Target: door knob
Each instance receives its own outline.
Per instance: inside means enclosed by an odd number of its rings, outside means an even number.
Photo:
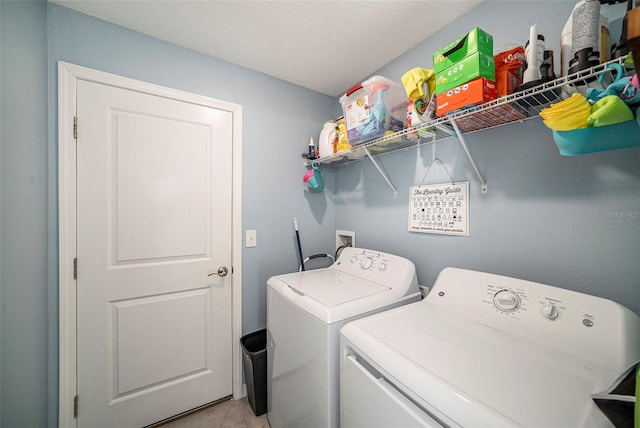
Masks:
[[[228,273],[228,268],[224,266],[222,266],[218,268],[217,272],[213,273],[211,273],[207,276],[211,276],[217,273],[217,275],[223,277],[227,275]]]

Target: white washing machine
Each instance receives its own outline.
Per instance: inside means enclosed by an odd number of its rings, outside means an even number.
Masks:
[[[294,427],[302,428],[338,427],[339,411],[339,370],[340,366],[339,331],[347,323],[356,319],[405,304],[417,301],[421,299],[413,262],[401,257],[367,249],[345,248],[334,264],[328,268],[274,276],[268,280],[267,295],[267,358],[268,418],[272,428]]]
[[[341,427],[427,427],[431,426],[472,427],[524,426],[531,427],[607,427],[614,426],[594,402],[593,395],[609,390],[624,373],[628,373],[640,358],[640,317],[613,301],[541,284],[485,273],[448,268],[441,272],[429,295],[422,301],[350,323],[341,330]]]

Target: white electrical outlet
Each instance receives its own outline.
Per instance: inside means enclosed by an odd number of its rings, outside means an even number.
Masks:
[[[257,246],[257,237],[256,230],[246,230],[245,239],[246,247],[248,248]]]
[[[336,230],[336,249],[342,246],[349,246],[354,247],[356,246],[355,241],[355,231]]]

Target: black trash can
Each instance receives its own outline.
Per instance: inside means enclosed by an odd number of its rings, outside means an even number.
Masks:
[[[241,338],[241,342],[243,358],[243,363],[249,403],[255,415],[259,416],[267,412],[267,363],[266,340],[266,328],[246,335]]]

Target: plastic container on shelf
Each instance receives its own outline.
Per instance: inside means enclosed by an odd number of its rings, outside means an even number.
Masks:
[[[574,156],[629,148],[640,147],[640,128],[639,123],[635,120],[599,127],[592,127],[567,131],[553,131],[553,138],[558,148],[560,154],[564,156]]]
[[[405,128],[407,98],[403,87],[399,84],[381,76],[374,76],[353,87],[339,99],[342,106],[346,125],[348,143],[353,146],[367,142],[382,136],[388,130],[399,131]]]

